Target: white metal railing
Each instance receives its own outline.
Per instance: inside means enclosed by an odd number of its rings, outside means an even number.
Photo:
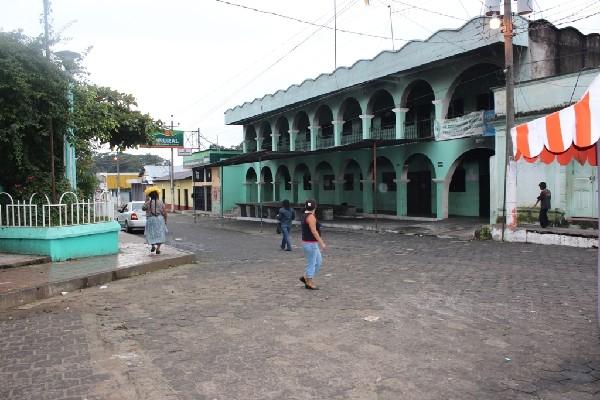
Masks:
[[[90,224],[114,220],[115,212],[115,204],[109,192],[105,191],[96,199],[91,199],[80,201],[76,194],[72,192],[66,192],[61,195],[58,203],[52,204],[48,196],[44,194],[40,202],[34,202],[37,193],[32,194],[28,202],[19,200],[15,202],[12,196],[5,192],[0,192],[0,226],[5,227],[45,227]],[[1,203],[2,199],[10,201],[5,204]],[[67,199],[74,200],[66,203]]]

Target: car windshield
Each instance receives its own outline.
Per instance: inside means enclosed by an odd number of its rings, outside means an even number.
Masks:
[[[142,210],[142,208],[144,203],[140,203],[142,202],[138,203],[133,203],[131,204],[132,208],[132,211],[138,211]]]

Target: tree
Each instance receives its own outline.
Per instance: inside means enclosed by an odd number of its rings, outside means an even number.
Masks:
[[[0,177],[0,184],[8,189],[26,185],[30,186],[45,179],[50,163],[50,154],[48,142],[48,120],[52,119],[55,131],[61,133],[66,131],[69,107],[67,98],[68,78],[56,65],[42,56],[42,46],[39,40],[30,38],[18,32],[8,33],[0,32],[0,155],[0,171],[12,171]],[[62,135],[58,134],[54,143],[54,154],[62,155]],[[62,164],[62,157],[56,157],[55,161],[59,168]]]
[[[57,178],[61,176],[64,169],[62,162],[63,136],[75,146],[78,157],[78,180],[83,183],[82,189],[89,195],[95,181],[92,169],[92,154],[95,143],[100,145],[107,144],[120,150],[150,143],[150,133],[163,128],[161,123],[135,109],[137,105],[134,97],[106,87],[99,87],[82,80],[84,68],[80,64],[81,60],[71,52],[63,52],[50,60],[43,57],[41,41],[26,36],[19,32],[8,33],[0,32],[0,155],[0,171],[12,171],[0,177],[0,186],[22,198],[34,191],[49,193],[50,150],[48,143],[48,121],[52,120],[54,132],[54,149]],[[67,190],[66,183],[57,179],[57,190]],[[74,96],[73,112],[69,103],[70,93]]]

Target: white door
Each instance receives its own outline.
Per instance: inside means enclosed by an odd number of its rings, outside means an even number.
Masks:
[[[598,215],[598,194],[597,167],[586,164],[582,165],[575,161],[570,164],[568,171],[568,184],[569,214],[573,217],[581,217],[596,218]]]

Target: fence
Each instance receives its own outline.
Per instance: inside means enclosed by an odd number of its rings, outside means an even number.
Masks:
[[[53,205],[47,195],[40,195],[36,198],[36,192],[30,197],[29,202],[23,201],[15,202],[12,196],[4,191],[0,193],[0,226],[5,227],[40,227],[67,226],[98,223],[114,220],[115,212],[115,204],[109,193],[105,191],[100,195],[98,200],[91,199],[80,201],[74,192],[64,192],[57,203]],[[2,203],[1,201],[6,199],[10,202]]]

